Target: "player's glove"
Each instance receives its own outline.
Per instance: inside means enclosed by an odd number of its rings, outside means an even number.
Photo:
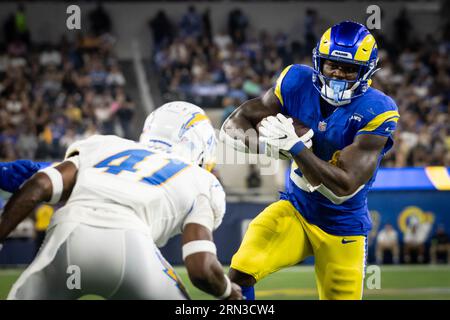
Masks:
[[[31,177],[35,173],[42,168],[47,167],[50,163],[42,163],[34,162],[30,160],[17,160],[12,162],[0,163],[0,188],[6,191],[13,193],[17,191],[23,183]]]
[[[269,144],[263,139],[259,139],[259,147],[260,153],[270,158],[278,159],[283,160],[289,160],[292,158],[289,153],[285,153],[277,148]]]
[[[310,148],[312,145],[312,138],[314,134],[312,129],[308,130],[305,134],[300,137],[296,134],[292,118],[288,118],[279,112],[276,117],[270,116],[264,119],[261,123],[259,130],[260,135],[259,139],[261,143],[264,143],[272,149],[272,154],[274,154],[275,150],[279,150],[279,153],[286,156],[296,155],[305,148]]]

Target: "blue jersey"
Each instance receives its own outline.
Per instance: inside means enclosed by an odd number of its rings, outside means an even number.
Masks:
[[[323,118],[320,106],[321,95],[314,87],[312,81],[313,69],[303,65],[290,65],[282,72],[277,81],[275,89],[275,94],[280,101],[282,113],[288,116],[298,119],[314,130],[313,145],[313,152],[318,157],[333,164],[341,150],[353,143],[356,136],[360,134],[373,134],[388,137],[386,144],[378,159],[377,170],[383,156],[393,145],[392,134],[395,130],[397,121],[399,117],[397,106],[393,100],[378,90],[371,88],[362,96],[352,99],[351,103],[337,108],[328,117]],[[318,226],[328,233],[335,235],[366,235],[371,228],[371,221],[367,204],[367,194],[376,176],[376,170],[372,177],[359,192],[349,199],[338,205],[334,203],[317,191],[309,192],[303,190],[292,180],[292,175],[303,175],[293,162],[291,175],[286,184],[286,192],[281,194],[281,198],[289,200],[307,221]]]

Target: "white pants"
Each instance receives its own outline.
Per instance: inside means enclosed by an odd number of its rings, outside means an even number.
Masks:
[[[77,223],[61,223],[50,229],[47,233],[44,243],[35,259],[14,284],[7,299],[76,299],[88,294],[98,295],[106,299],[164,299],[171,300],[186,299],[187,295],[179,277],[175,274],[170,264],[166,262],[150,237],[138,231],[126,229],[112,229],[96,227]]]

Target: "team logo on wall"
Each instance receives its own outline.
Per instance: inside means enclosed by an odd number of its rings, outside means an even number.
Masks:
[[[398,219],[398,225],[400,230],[404,233],[411,227],[416,227],[420,229],[424,233],[428,234],[431,229],[435,219],[434,213],[430,212],[425,212],[418,207],[414,206],[408,206],[399,214]]]

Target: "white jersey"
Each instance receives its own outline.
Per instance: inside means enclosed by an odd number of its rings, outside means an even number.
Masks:
[[[190,165],[174,155],[160,152],[147,148],[141,144],[114,136],[104,136],[97,135],[75,143],[67,149],[66,159],[76,154],[78,159],[74,162],[78,165],[77,180],[70,197],[65,205],[54,214],[51,226],[63,222],[78,222],[99,227],[139,229],[150,234],[157,246],[162,246],[173,236],[182,232],[184,225],[188,223],[200,223],[212,231],[220,225],[225,211],[225,194],[221,185],[212,174],[198,166]]]

